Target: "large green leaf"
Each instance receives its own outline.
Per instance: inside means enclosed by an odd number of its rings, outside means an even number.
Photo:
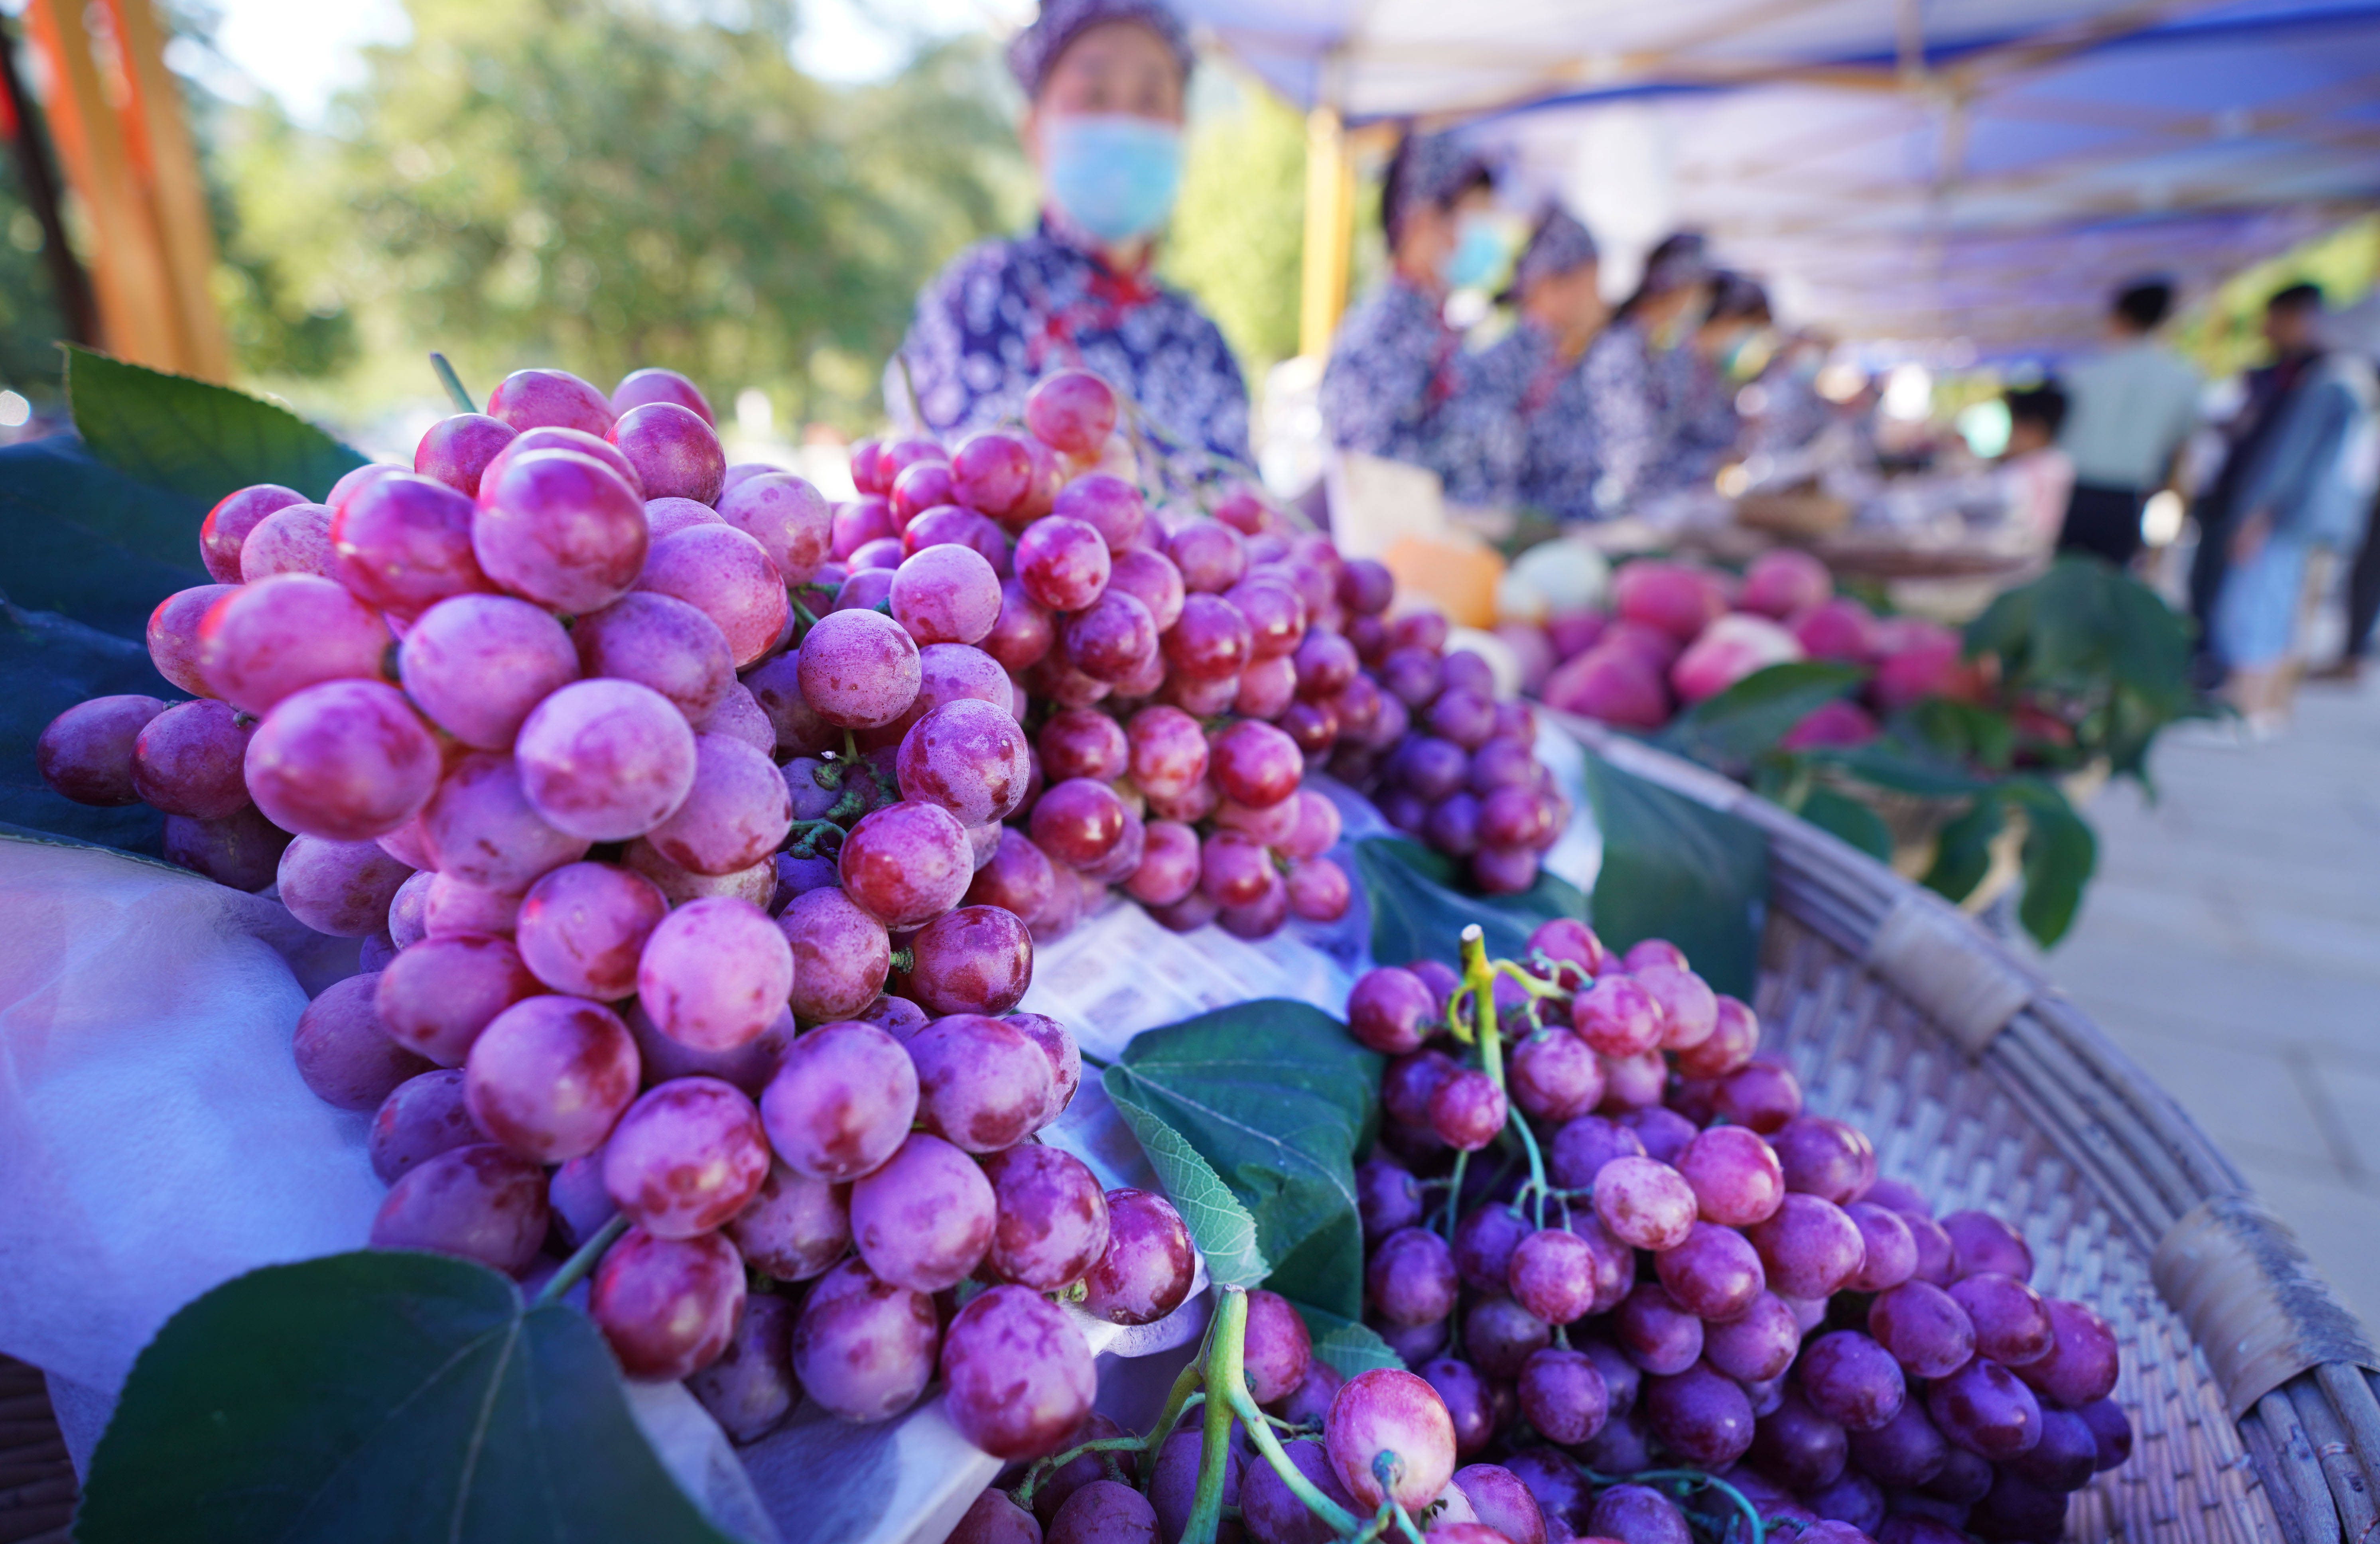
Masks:
[[[482,1266],[435,1255],[360,1251],[256,1270],[216,1288],[178,1311],[140,1354],[93,1457],[75,1531],[79,1544],[252,1544],[258,1540],[388,1544],[414,1540],[480,1544],[549,1544],[554,1540],[725,1544],[662,1466],[631,1418],[613,1358],[589,1320],[565,1306],[527,1308],[513,1283]]]
[[[340,476],[366,463],[366,457],[282,407],[226,387],[133,365],[93,351],[68,346],[67,374],[68,396],[77,429],[97,458],[128,476],[210,505],[238,488],[261,481],[285,484],[319,502]]]
[[[1758,946],[1768,888],[1767,838],[1747,822],[1615,768],[1597,756],[1586,756],[1585,780],[1604,846],[1592,903],[1595,926],[1605,943],[1621,950],[1650,937],[1668,939],[1685,952],[1694,969],[1718,991],[1748,999],[1756,979]]]
[[[1460,876],[1452,859],[1401,837],[1375,836],[1355,844],[1356,865],[1372,915],[1371,951],[1376,961],[1397,964],[1425,957],[1457,963],[1462,929],[1475,922],[1482,927],[1490,957],[1519,957],[1528,934],[1542,922],[1558,917],[1586,918],[1587,899],[1573,884],[1542,869],[1531,888],[1517,894],[1490,896],[1466,894],[1454,888]]]
[[[137,480],[100,462],[72,435],[60,435],[0,449],[0,588],[15,603],[31,610],[55,612],[122,638],[140,639],[156,602],[177,590],[210,582],[200,559],[199,532],[208,505]]]
[[[1213,1166],[1183,1136],[1140,1103],[1131,1079],[1111,1064],[1101,1076],[1110,1100],[1132,1131],[1206,1261],[1210,1278],[1219,1285],[1261,1286],[1271,1270],[1258,1245],[1255,1219],[1217,1173]]]
[[[2070,929],[2080,904],[2081,894],[2095,869],[2095,836],[2055,784],[2027,778],[2010,785],[2010,793],[2026,812],[2027,829],[2021,854],[2024,888],[2018,908],[2019,921],[2044,949],[2056,944]]]
[[[1867,805],[1828,787],[1810,787],[1796,812],[1808,822],[1835,835],[1878,860],[1888,863],[1892,856],[1892,839],[1888,829],[1880,815]]]
[[[1812,711],[1857,689],[1867,674],[1855,666],[1829,661],[1801,661],[1767,666],[1682,713],[1661,735],[1659,741],[1679,754],[1730,769],[1770,748]]]
[[[39,775],[34,752],[39,735],[59,712],[91,697],[131,693],[175,700],[184,696],[159,676],[142,646],[48,613],[28,612],[0,598],[0,824],[149,856],[161,852],[164,817],[147,805],[103,808],[76,804],[54,793]]]
[[[1355,1204],[1353,1156],[1370,1146],[1382,1060],[1354,1042],[1339,1021],[1302,1002],[1269,998],[1236,1005],[1137,1036],[1103,1078],[1118,1106],[1160,1120],[1198,1153],[1255,1220],[1257,1249],[1272,1265],[1267,1285],[1288,1297],[1353,1319],[1362,1312],[1362,1239]]]
[[[1996,795],[1979,796],[1968,809],[1946,823],[1938,833],[1936,856],[1922,883],[1953,902],[1963,902],[1987,876],[1991,862],[1991,844],[2000,834],[2005,820],[2003,802]]]

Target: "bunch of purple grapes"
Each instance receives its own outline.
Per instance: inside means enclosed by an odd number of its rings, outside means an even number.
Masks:
[[[1414,613],[1384,624],[1375,617],[1359,618],[1349,629],[1380,706],[1374,729],[1354,741],[1342,741],[1329,766],[1336,776],[1376,796],[1382,813],[1392,825],[1446,855],[1465,860],[1471,879],[1484,894],[1514,894],[1535,882],[1541,857],[1570,823],[1570,805],[1535,753],[1536,718],[1527,702],[1499,699],[1488,662],[1470,650],[1448,651],[1449,624],[1435,613]]]
[[[1082,1063],[1065,1027],[1016,1008],[1031,979],[1032,939],[1013,911],[965,899],[1027,795],[1030,754],[1006,675],[976,648],[1001,605],[988,562],[962,546],[934,546],[902,565],[884,610],[827,602],[832,511],[808,482],[765,466],[728,466],[700,391],[668,371],[635,371],[609,396],[565,372],[524,370],[422,437],[411,472],[378,465],[347,475],[320,506],[274,485],[238,490],[209,513],[200,541],[213,583],[168,597],[148,629],[157,669],[193,699],[106,697],[69,709],[40,738],[41,770],[70,799],[164,809],[167,855],[225,883],[277,894],[311,929],[362,940],[362,972],[325,990],[298,1020],[294,1057],[308,1087],[338,1108],[373,1112],[371,1161],[392,1188],[371,1229],[375,1245],[455,1253],[524,1278],[593,1270],[589,1309],[632,1378],[687,1379],[739,1440],[774,1426],[801,1391],[844,1419],[882,1420],[913,1404],[940,1368],[953,1421],[985,1450],[1012,1456],[1046,1448],[1088,1409],[1092,1356],[1056,1294],[1118,1323],[1159,1318],[1186,1295],[1195,1264],[1186,1230],[1162,1197],[1102,1187],[1078,1159],[1031,1139],[1073,1097]]]
[[[1614,958],[1584,925],[1562,919],[1539,927],[1517,967],[1457,973],[1433,961],[1368,972],[1352,990],[1347,1016],[1354,1038],[1387,1055],[1381,1142],[1357,1173],[1366,1251],[1367,1319],[1429,1390],[1445,1441],[1427,1443],[1433,1478],[1486,1460],[1533,1495],[1544,1532],[1500,1530],[1516,1544],[1571,1536],[1687,1544],[1689,1511],[1727,1512],[1699,1482],[1613,1484],[1645,1473],[1717,1477],[1767,1519],[1797,1522],[1804,1538],[1921,1544],[2059,1538],[2069,1494],[2129,1455],[2132,1434],[2112,1394],[2119,1357],[2110,1327],[2088,1307],[2037,1293],[2031,1252],[2015,1230],[1981,1210],[1937,1218],[1915,1189],[1878,1175],[1873,1146],[1849,1124],[1805,1113],[1791,1070],[1757,1056],[1758,1023],[1746,1004],[1711,991],[1673,945],[1650,940]],[[1484,989],[1495,1030],[1464,1035]]]
[[[1245,489],[1167,529],[1134,481],[1100,469],[1122,405],[1096,375],[1070,370],[1043,380],[1026,400],[1024,430],[978,432],[950,449],[924,438],[860,443],[852,462],[860,496],[834,513],[832,550],[845,607],[894,597],[925,553],[973,575],[969,629],[951,641],[967,646],[971,674],[1008,693],[1033,734],[1027,795],[967,895],[1014,913],[1043,941],[1061,935],[1115,885],[1176,931],[1216,923],[1244,939],[1269,936],[1291,916],[1333,921],[1350,904],[1349,876],[1325,855],[1341,835],[1336,808],[1301,784],[1308,760],[1375,724],[1379,703],[1342,629],[1385,610],[1394,588],[1378,564],[1344,563],[1325,537],[1284,534],[1274,513]]]

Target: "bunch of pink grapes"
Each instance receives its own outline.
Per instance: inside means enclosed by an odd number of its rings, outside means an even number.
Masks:
[[[1032,977],[1032,939],[1015,909],[968,899],[1025,811],[1033,772],[1021,695],[980,649],[1002,605],[989,560],[960,544],[922,547],[864,604],[831,559],[836,515],[809,482],[765,465],[729,466],[701,392],[669,371],[637,371],[607,395],[566,372],[529,369],[423,435],[412,468],[360,468],[317,504],[277,485],[239,489],[208,514],[199,541],[212,583],[165,599],[148,628],[152,661],[190,699],[99,698],[59,715],[37,746],[43,776],[70,799],[163,809],[168,857],[233,887],[269,886],[309,928],[362,941],[361,971],[318,995],[296,1027],[297,1070],[319,1097],[372,1116],[370,1161],[391,1188],[370,1233],[375,1246],[449,1252],[531,1281],[596,1251],[588,1307],[632,1379],[688,1380],[735,1438],[748,1441],[778,1424],[800,1396],[849,1421],[888,1419],[941,1378],[953,1421],[984,1450],[1010,1458],[1043,1451],[1085,1416],[1095,1380],[1079,1315],[1145,1323],[1180,1305],[1196,1266],[1186,1230],[1161,1196],[1102,1186],[1080,1160],[1034,1138],[1072,1099],[1082,1062],[1065,1027],[1018,1007]]]
[[[2069,1495],[2130,1454],[2132,1430],[2112,1396],[2119,1365],[2114,1333],[2092,1307],[2036,1291],[2032,1251],[2015,1230],[1982,1210],[1939,1216],[1911,1185],[1879,1175],[1874,1146],[1850,1124],[1805,1112],[1794,1074],[1758,1054],[1759,1025],[1748,1005],[1709,989],[1673,945],[1650,940],[1615,956],[1580,922],[1558,919],[1536,930],[1516,971],[1494,978],[1497,1055],[1457,1042],[1449,1015],[1475,1024],[1472,986],[1434,960],[1369,971],[1350,992],[1351,1034],[1386,1056],[1380,1141],[1358,1170],[1369,1321],[1408,1365],[1382,1415],[1425,1499],[1461,1465],[1520,1482],[1533,1522],[1496,1529],[1515,1544],[1570,1537],[1687,1544],[1690,1509],[1726,1519],[1731,1501],[1612,1477],[1685,1470],[1723,1478],[1767,1520],[1832,1544],[2058,1540]]]

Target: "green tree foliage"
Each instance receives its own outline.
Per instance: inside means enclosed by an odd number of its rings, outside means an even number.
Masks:
[[[23,200],[11,161],[0,156],[0,388],[12,389],[44,406],[53,406],[57,396],[58,361],[53,344],[64,330],[43,252],[44,238],[41,224]]]
[[[962,244],[1014,223],[1021,168],[985,43],[945,43],[882,86],[837,91],[801,75],[787,55],[794,17],[781,0],[759,0],[730,14],[650,0],[547,0],[492,6],[477,0],[410,0],[411,40],[368,52],[368,80],[339,102],[328,135],[295,129],[268,103],[227,125],[215,151],[238,213],[225,253],[243,369],[264,377],[347,372],[358,340],[368,368],[346,395],[378,396],[430,346],[444,349],[481,388],[506,368],[554,363],[606,383],[632,367],[654,363],[686,371],[718,395],[758,385],[797,415],[865,422],[872,417],[876,368],[899,337],[918,286]]]
[[[1188,290],[1219,325],[1251,380],[1297,350],[1305,206],[1305,128],[1300,114],[1263,87],[1212,62],[1200,84],[1181,196],[1161,264],[1166,278]]]

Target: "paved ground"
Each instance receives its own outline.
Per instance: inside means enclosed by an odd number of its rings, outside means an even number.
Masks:
[[[2075,930],[2048,958],[2048,971],[2157,1080],[2176,1096],[2297,1232],[2317,1264],[2369,1326],[2380,1327],[2380,679],[2369,675],[2360,688],[2308,687],[2290,730],[2265,745],[2229,747],[2168,739],[2155,753],[2156,803],[2128,784],[2103,793],[2090,813],[2101,839],[2099,868]]]

